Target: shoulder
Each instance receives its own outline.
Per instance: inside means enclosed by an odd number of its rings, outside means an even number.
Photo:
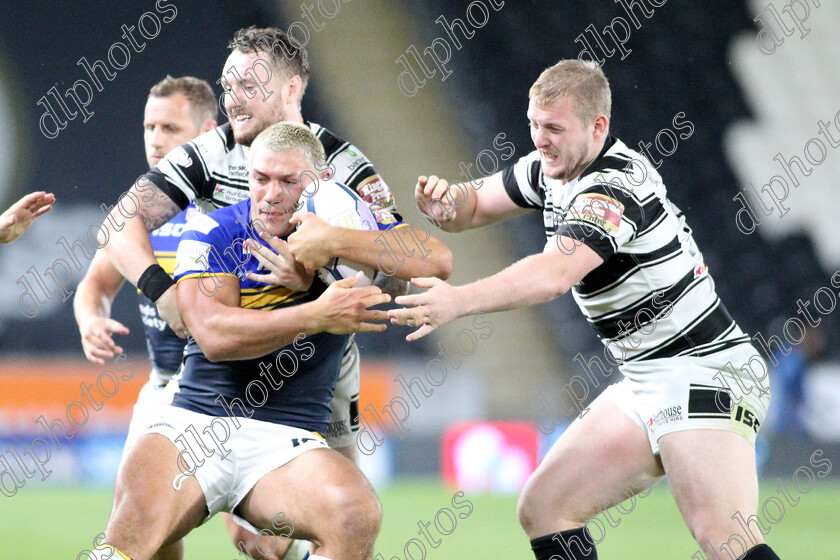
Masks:
[[[343,166],[348,167],[352,171],[364,163],[369,163],[367,157],[355,146],[348,141],[340,137],[324,127],[315,123],[307,123],[321,142],[324,147],[326,157],[328,161],[333,161],[340,157]]]
[[[240,217],[245,216],[246,224],[251,200],[244,200],[238,203],[218,209],[208,213],[197,213],[189,217],[184,228],[183,238],[203,238],[209,241],[227,238],[236,234],[238,229],[242,229]]]
[[[540,155],[537,149],[520,158],[514,163],[502,170],[502,180],[505,190],[514,203],[521,207],[528,208],[543,208],[545,197],[545,184],[541,169]]]
[[[196,155],[204,164],[211,163],[224,157],[235,145],[229,123],[226,123],[195,138],[180,148],[182,153],[179,157],[191,156]],[[184,166],[184,163],[174,162]]]
[[[580,193],[597,192],[614,196],[643,205],[657,195],[657,191],[663,189],[661,177],[645,156],[629,148],[620,140],[610,137],[604,151],[584,171],[578,180],[576,190]]]

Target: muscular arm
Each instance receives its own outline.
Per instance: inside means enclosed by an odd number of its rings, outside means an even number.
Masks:
[[[157,229],[177,215],[180,210],[179,206],[152,183],[144,178],[140,178],[128,192],[112,210],[105,225],[107,229],[108,239],[103,239],[103,234],[100,230],[99,243],[107,243],[107,250],[112,263],[122,276],[136,286],[141,275],[149,267],[157,263],[148,233]],[[179,337],[185,338],[188,334],[177,308],[176,285],[171,285],[156,301],[159,314]]]
[[[103,363],[103,358],[110,358],[123,350],[113,342],[112,333],[127,334],[129,330],[118,322],[110,319],[111,306],[125,280],[113,266],[104,252],[100,251],[96,253],[86,274],[77,287],[73,302],[74,314],[81,335],[83,348],[88,359],[96,363]]]
[[[240,308],[240,286],[237,278],[225,277],[225,283],[210,297],[202,291],[199,283],[208,279],[190,278],[180,281],[177,294],[180,311],[188,328],[209,361],[226,361],[259,358],[292,343],[299,334],[309,335],[321,332],[340,334],[351,332],[375,332],[384,330],[385,325],[363,322],[386,319],[385,311],[367,311],[367,307],[390,301],[377,287],[351,288],[360,278],[350,278],[333,283],[316,301],[269,311]]]
[[[107,249],[110,260],[122,276],[136,286],[138,279],[146,268],[157,263],[148,234],[157,229],[170,220],[180,212],[178,205],[152,183],[144,179],[140,179],[131,188],[119,204],[112,209],[105,224],[108,232]],[[100,243],[105,242],[100,231]]]
[[[453,270],[453,257],[451,251],[443,242],[431,235],[429,231],[422,232],[407,224],[407,226],[383,231],[363,231],[335,228],[333,234],[328,237],[330,245],[330,253],[334,256],[375,267],[379,267],[379,260],[383,250],[383,241],[390,245],[399,257],[405,260],[398,268],[394,275],[398,279],[407,281],[414,277],[429,276],[447,279]],[[398,237],[408,252],[401,250]]]
[[[302,263],[309,272],[325,265],[331,257],[338,257],[380,269],[382,254],[389,249],[403,262],[392,275],[401,280],[407,280],[420,276],[431,276],[446,278],[451,274],[453,263],[452,253],[446,245],[426,231],[421,233],[409,226],[382,231],[353,230],[331,226],[313,213],[297,212],[290,222],[299,224],[297,231],[288,237],[289,249],[297,261]]]
[[[418,278],[413,282],[420,287],[429,288],[427,292],[395,298],[396,304],[416,307],[392,310],[387,312],[393,323],[423,325],[407,337],[409,341],[418,339],[440,326],[460,317],[485,312],[503,311],[547,302],[565,293],[590,272],[602,264],[603,260],[595,251],[564,236],[561,241],[569,247],[575,246],[575,250],[569,254],[562,252],[554,240],[550,240],[542,253],[524,258],[494,275],[463,286],[454,287],[438,279]]]
[[[419,208],[432,222],[446,232],[457,232],[479,227],[504,220],[528,211],[515,204],[505,190],[501,171],[491,176],[468,183],[459,183],[451,185],[446,180],[433,176],[419,176],[415,191],[415,197]]]
[[[571,255],[561,252],[553,240],[547,243],[542,253],[529,256],[520,260],[493,276],[456,288],[464,301],[461,315],[469,315],[481,312],[491,312],[502,311],[544,303],[565,294],[568,290],[590,272],[602,264],[603,260],[595,251],[584,245],[578,244]],[[570,247],[576,243],[570,238],[563,239]]]

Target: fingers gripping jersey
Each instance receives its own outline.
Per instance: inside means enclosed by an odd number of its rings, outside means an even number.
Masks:
[[[179,370],[186,341],[178,337],[160,316],[155,303],[148,299],[138,290],[139,306],[150,359],[157,373],[165,376],[170,376]],[[188,218],[197,212],[195,207],[191,205],[166,224],[150,234],[153,251],[159,264],[171,277],[174,273],[176,252],[179,240]]]
[[[327,428],[330,412],[330,402],[337,378],[347,336],[319,333],[297,339],[294,343],[258,359],[217,362],[210,362],[192,337],[188,339],[179,391],[173,400],[173,405],[196,412],[216,416],[242,416],[323,433]],[[252,281],[245,276],[250,272],[264,273],[257,259],[244,251],[243,243],[248,237],[267,246],[251,229],[250,216],[251,199],[209,213],[196,215],[188,221],[177,251],[175,277],[177,283],[196,278],[203,287],[198,297],[209,297],[224,284],[234,282],[240,292],[240,307],[268,311],[315,300],[327,287],[316,278],[309,291],[297,292],[281,286]],[[230,405],[236,399],[242,403],[242,407]]]
[[[503,171],[503,182],[509,196],[518,206],[543,210],[544,225],[548,241],[556,243],[562,252],[570,254],[583,243],[602,257],[605,261],[573,287],[573,296],[587,320],[619,363],[684,355],[702,356],[749,341],[718,298],[713,281],[681,211],[669,201],[661,177],[645,158],[610,136],[598,157],[575,179],[565,184],[542,175],[539,151],[534,151]]]
[[[171,152],[145,175],[183,209],[192,201],[204,212],[237,203],[248,198],[248,148],[235,142],[229,122],[204,134]],[[332,179],[342,183],[355,190],[369,205],[381,227],[386,227],[402,220],[396,208],[394,199],[388,187],[378,174],[370,161],[354,146],[317,124],[306,122],[324,146],[326,157],[326,168]]]

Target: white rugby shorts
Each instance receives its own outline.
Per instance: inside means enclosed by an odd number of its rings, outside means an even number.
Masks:
[[[625,379],[608,387],[603,394],[614,402],[638,425],[647,432],[652,452],[659,453],[658,440],[665,434],[677,431],[697,429],[718,429],[737,433],[754,444],[759,427],[765,418],[770,401],[769,382],[766,364],[752,345],[745,343],[724,351],[701,357],[687,356],[625,363],[619,367]]]
[[[339,375],[331,402],[331,413],[328,426],[325,435],[329,447],[334,449],[356,445],[356,434],[359,430],[358,413],[358,404],[360,385],[360,359],[358,347],[354,339],[342,359]]]
[[[178,491],[187,477],[194,476],[203,491],[209,514],[205,521],[219,512],[229,512],[238,524],[255,533],[258,529],[232,512],[263,476],[289,462],[306,451],[328,447],[322,435],[302,429],[249,418],[214,417],[169,405],[161,409],[145,432],[161,434],[169,439],[180,451],[177,468],[181,471],[172,479],[173,488]],[[200,435],[201,441],[197,441],[195,434]],[[216,434],[215,440],[210,436]]]
[[[139,393],[137,401],[134,406],[122,455],[123,459],[132,445],[145,431],[150,424],[153,417],[158,414],[161,408],[170,404],[177,389],[177,381],[173,381],[168,385],[166,379],[153,371],[149,379],[144,385]]]

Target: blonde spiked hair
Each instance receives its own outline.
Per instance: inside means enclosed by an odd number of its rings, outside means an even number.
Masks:
[[[256,148],[263,147],[275,153],[290,150],[300,150],[304,155],[311,170],[322,168],[325,160],[325,151],[320,141],[307,125],[291,122],[279,122],[268,127],[258,134],[251,145],[251,158]]]

